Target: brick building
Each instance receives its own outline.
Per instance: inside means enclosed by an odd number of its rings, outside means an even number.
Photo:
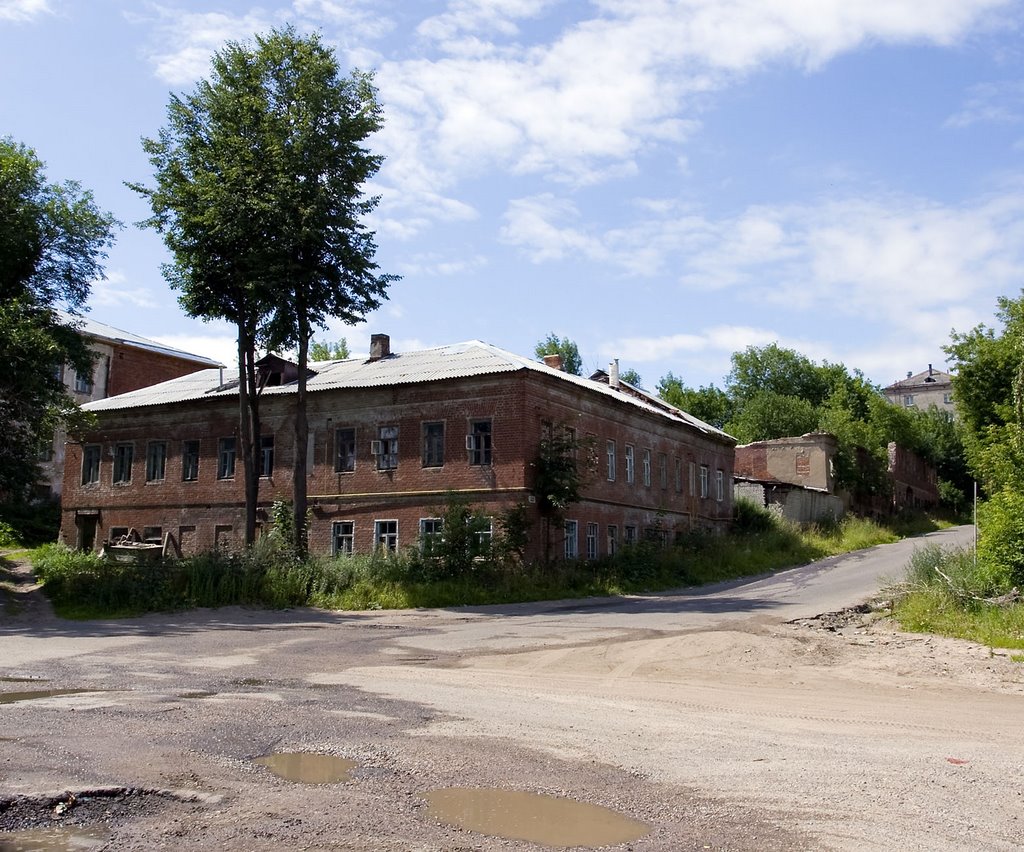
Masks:
[[[217,361],[182,351],[90,319],[61,313],[63,321],[78,328],[80,334],[86,337],[96,359],[92,374],[79,376],[70,365],[62,368],[60,377],[72,398],[80,404],[121,394],[219,365]],[[42,478],[37,489],[41,497],[61,495],[64,464],[65,433],[57,432],[52,445],[40,458]]]
[[[572,506],[556,543],[557,555],[593,559],[647,535],[662,538],[693,529],[722,530],[732,517],[733,438],[619,380],[615,369],[589,380],[476,341],[415,352],[391,353],[387,335],[374,335],[371,358],[315,363],[308,384],[309,445],[300,450],[308,454],[311,550],[318,553],[367,552],[375,547],[404,550],[435,530],[446,498],[452,492],[470,501],[479,513],[496,520],[515,503],[526,503],[534,525],[528,557],[540,556],[540,521],[532,493],[533,465],[544,428],[567,427],[588,443],[592,470],[581,502]],[[240,463],[236,475],[237,383],[216,370],[208,370],[85,406],[98,416],[98,429],[67,449],[61,536],[67,544],[89,548],[132,527],[148,540],[164,540],[180,554],[238,546],[244,527],[244,486]],[[290,498],[295,365],[270,357],[263,361],[261,518],[272,501]]]

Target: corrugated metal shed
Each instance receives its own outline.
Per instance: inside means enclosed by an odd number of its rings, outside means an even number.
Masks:
[[[308,379],[307,388],[310,393],[332,390],[395,386],[528,370],[544,374],[574,384],[590,393],[606,396],[674,421],[683,422],[704,433],[732,441],[727,434],[680,410],[640,392],[640,396],[622,393],[606,384],[563,372],[481,341],[469,341],[425,350],[391,354],[378,360],[354,359],[311,363],[310,368],[317,373]],[[237,372],[209,369],[143,389],[89,403],[83,408],[96,412],[181,403],[219,397],[227,398],[237,396]],[[264,388],[263,395],[294,394],[295,383]]]

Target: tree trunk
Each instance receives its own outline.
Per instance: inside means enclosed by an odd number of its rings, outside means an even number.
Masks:
[[[246,515],[244,540],[247,547],[255,542],[257,511],[259,494],[259,468],[257,455],[259,443],[259,398],[256,385],[255,368],[254,334],[241,322],[238,327],[239,388],[239,449],[242,457],[244,476],[245,510]]]
[[[308,435],[307,400],[307,371],[310,330],[300,292],[297,315],[298,333],[298,374],[294,424],[295,444],[293,471],[294,548],[297,555],[301,557],[307,553],[308,545],[307,516],[307,492],[308,482],[307,459]]]

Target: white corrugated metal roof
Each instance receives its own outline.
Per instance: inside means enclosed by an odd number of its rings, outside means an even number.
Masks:
[[[543,373],[574,384],[590,392],[610,397],[671,420],[682,421],[704,433],[732,440],[727,434],[680,410],[652,397],[641,398],[623,393],[600,382],[566,373],[480,341],[469,341],[430,349],[393,354],[377,360],[359,358],[311,363],[310,368],[317,373],[308,379],[307,388],[310,393],[329,390],[393,386],[526,370]],[[237,395],[237,371],[208,369],[153,386],[85,404],[84,409],[96,412],[187,402],[218,397],[233,397]],[[295,383],[264,388],[263,395],[291,394],[295,392]]]
[[[85,316],[79,316],[57,311],[63,322],[74,327],[83,334],[103,340],[107,340],[195,362],[198,365],[217,367],[221,366],[218,361],[199,355],[189,353],[141,336],[97,321]]]

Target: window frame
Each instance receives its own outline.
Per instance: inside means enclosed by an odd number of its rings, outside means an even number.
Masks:
[[[397,519],[374,519],[374,551],[380,549],[390,553],[397,553],[399,545],[399,523]],[[393,525],[393,530],[384,531],[384,525]]]
[[[606,528],[607,548],[608,557],[614,557],[617,551],[618,535],[618,525],[614,524],[608,524]]]
[[[334,436],[334,473],[350,473],[355,471],[357,462],[357,431],[355,427],[347,426],[335,427]]]
[[[617,449],[615,440],[608,439],[606,443],[607,469],[607,480],[610,482],[616,482],[617,464]]]
[[[493,422],[489,417],[470,420],[467,440],[468,462],[470,466],[491,466],[493,459]]]
[[[710,471],[709,466],[705,464],[700,464],[700,499],[706,499],[709,497],[710,483]]]
[[[578,521],[574,519],[566,519],[563,524],[564,540],[564,558],[567,560],[579,558],[579,532]]]
[[[422,450],[421,464],[425,468],[440,468],[444,466],[445,458],[445,421],[423,421],[421,428]]]
[[[87,373],[83,373],[75,372],[74,391],[77,393],[91,395],[94,391],[95,387],[94,378],[94,368]]]
[[[114,446],[114,458],[112,470],[112,485],[129,485],[132,480],[134,461],[134,442],[117,442]]]
[[[443,518],[437,517],[425,517],[419,519],[419,538],[420,552],[428,556],[432,556],[436,555],[435,548],[435,542],[439,543],[443,542],[444,528]],[[428,532],[428,527],[432,528]]]
[[[587,559],[591,561],[598,559],[599,555],[598,537],[600,531],[598,523],[588,521],[586,529],[586,543]]]
[[[147,442],[146,459],[146,483],[161,482],[166,479],[167,449],[167,441],[158,440]],[[157,452],[157,448],[161,448],[161,452]]]
[[[400,431],[398,425],[378,426],[378,436],[377,443],[379,451],[376,455],[376,470],[384,472],[397,470],[399,462],[399,439]]]
[[[646,488],[651,486],[651,448],[644,448],[642,459],[642,468],[643,484]]]
[[[626,476],[626,483],[630,485],[635,484],[635,449],[632,444],[626,443],[625,448]]]
[[[719,468],[720,469],[716,469],[715,479],[716,501],[720,502],[724,501],[724,470]]]
[[[275,447],[274,434],[268,435],[261,435],[259,440],[260,478],[269,478],[273,475]]]
[[[102,455],[102,446],[99,444],[87,444],[83,445],[82,460],[82,468],[81,485],[85,486],[99,484],[100,478]]]
[[[201,439],[186,439],[182,441],[182,482],[193,482],[199,479],[201,451]]]
[[[341,520],[332,522],[331,533],[331,548],[332,556],[349,556],[355,554],[355,524],[354,520]],[[338,546],[340,542],[347,542],[347,548]],[[347,526],[347,532],[342,531],[342,528]]]
[[[222,481],[233,480],[235,476],[235,470],[237,462],[237,438],[233,436],[218,438],[217,473],[217,480]]]

